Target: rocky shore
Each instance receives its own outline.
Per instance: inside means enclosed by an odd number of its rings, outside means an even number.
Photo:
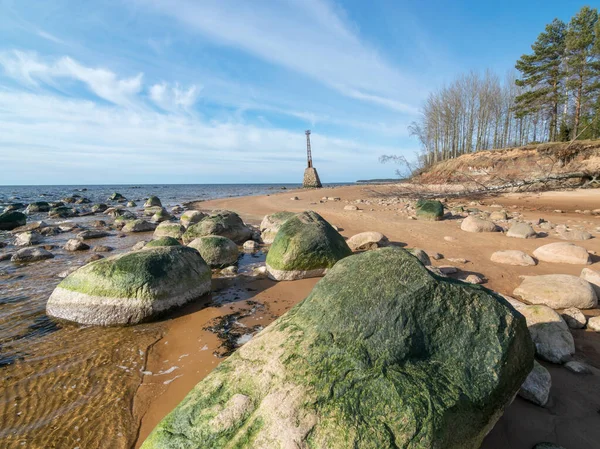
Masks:
[[[393,186],[356,186],[209,201],[166,210],[158,197],[148,197],[141,208],[116,192],[104,203],[86,205],[82,196],[60,204],[15,205],[0,215],[0,223],[13,237],[2,250],[2,259],[14,264],[36,264],[53,257],[52,236],[71,233],[62,251],[94,255],[66,273],[48,300],[46,313],[58,321],[100,326],[133,325],[167,318],[165,332],[149,351],[132,411],[141,428],[136,447],[293,447],[386,447],[527,448],[546,442],[569,448],[594,447],[600,436],[593,423],[598,405],[592,392],[600,386],[600,317],[597,309],[600,279],[596,266],[600,225],[600,196],[596,192],[532,196],[418,201],[395,196]],[[102,238],[136,234],[146,237],[124,252],[112,255]],[[225,304],[207,307],[207,299],[221,281],[237,292]],[[156,386],[152,373],[166,371],[161,359],[179,357],[175,378]],[[86,221],[86,226],[53,222],[103,213],[104,220]],[[201,351],[213,348],[216,358],[208,364]],[[44,213],[52,223],[27,219]],[[241,269],[248,255],[257,262]],[[226,304],[232,315],[220,314]]]

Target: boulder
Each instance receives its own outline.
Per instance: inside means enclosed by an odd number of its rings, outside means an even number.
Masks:
[[[536,238],[537,234],[530,224],[519,222],[515,223],[511,226],[506,234],[507,237],[527,239]]]
[[[64,247],[65,250],[70,251],[76,251],[87,250],[91,247],[78,239],[69,239],[66,243]]]
[[[137,242],[140,243],[146,243],[143,245],[141,245],[141,248],[150,248],[164,246],[179,246],[181,245],[178,240],[172,237],[164,236],[157,239],[151,241],[147,243],[143,242]]]
[[[122,195],[120,193],[114,192],[108,199],[108,200],[113,201],[126,201],[126,198]]]
[[[261,222],[260,226],[261,236],[262,241],[266,244],[271,244],[280,228],[286,221],[295,215],[295,213],[286,211],[281,211],[265,216]]]
[[[564,240],[575,241],[582,241],[591,239],[592,235],[587,231],[578,229],[568,230],[562,227],[558,232],[559,237]]]
[[[596,307],[598,301],[597,296],[590,283],[576,276],[559,274],[553,275],[525,276],[520,286],[515,289],[513,294],[530,304],[542,304],[550,307],[554,309],[563,309],[572,307],[576,307],[582,309],[587,309]]]
[[[306,211],[296,215],[285,222],[280,228],[267,254],[266,265],[270,278],[277,280],[290,280],[310,277],[321,276],[339,260],[352,254],[352,252],[341,235],[325,220],[314,211]]]
[[[105,212],[108,208],[108,206],[106,204],[102,203],[97,203],[92,206],[91,209],[94,212]]]
[[[30,246],[38,244],[42,242],[42,236],[38,233],[34,231],[28,231],[17,234],[15,241],[15,246]]]
[[[21,203],[11,203],[3,210],[6,212],[13,211],[17,211],[23,209],[25,209],[25,204]]]
[[[214,235],[216,236],[208,236],[197,238],[188,244],[189,247],[196,249],[211,268],[222,268],[236,263],[239,255],[238,247],[233,241],[225,237]]]
[[[42,201],[38,201],[40,202],[34,202],[29,204],[25,210],[26,213],[29,214],[43,212],[49,212],[51,208],[50,204],[48,202]]]
[[[594,289],[598,297],[600,297],[600,272],[587,268],[583,268],[582,273],[581,271],[580,277],[590,283]]]
[[[25,263],[34,262],[46,259],[52,258],[55,256],[48,251],[42,248],[38,247],[31,248],[24,248],[11,255],[11,261],[17,263]]]
[[[96,261],[80,268],[65,278],[54,290],[47,303],[46,313],[50,316],[83,324],[106,325],[124,325],[138,323],[149,319],[171,308],[180,306],[209,292],[211,287],[211,272],[196,250],[182,246],[167,246],[140,250],[121,254]]]
[[[161,222],[156,228],[153,234],[154,238],[165,237],[172,237],[176,239],[180,239],[185,231],[184,227],[178,223],[168,222]]]
[[[529,374],[520,389],[518,394],[524,399],[542,407],[546,405],[548,401],[551,387],[551,376],[548,370],[536,361],[535,360],[533,369]]]
[[[109,246],[103,245],[97,245],[93,247],[92,251],[95,252],[110,252],[114,250],[114,248]]]
[[[95,229],[90,229],[92,230],[87,230],[80,232],[76,235],[77,238],[81,240],[86,240],[93,239],[102,238],[106,237],[110,235],[110,233],[106,231]]]
[[[47,226],[39,229],[39,233],[44,236],[54,236],[60,234],[61,231],[59,227],[53,226]]]
[[[530,256],[522,251],[516,250],[501,250],[493,253],[490,259],[492,262],[516,266],[532,266],[536,265],[536,261]]]
[[[461,228],[463,231],[475,233],[484,232],[496,232],[498,229],[496,225],[493,222],[479,218],[473,215],[470,215],[463,220],[461,224]]]
[[[380,247],[384,247],[388,245],[389,241],[387,237],[381,233],[373,231],[366,231],[352,236],[346,242],[352,251],[360,251],[365,250],[376,249]]]
[[[490,213],[489,219],[493,221],[506,221],[508,218],[506,211],[501,210],[503,211],[494,211]]]
[[[208,216],[207,214],[196,210],[191,210],[184,212],[180,218],[181,224],[186,228],[193,224],[200,222],[204,218]]]
[[[225,210],[214,211],[209,215],[196,224],[189,226],[183,236],[183,242],[186,244],[199,237],[211,235],[217,235],[226,237],[238,244],[241,244],[252,237],[252,230],[245,226],[241,218],[236,213]]]
[[[157,196],[150,196],[146,201],[144,204],[144,208],[153,207],[155,206],[162,207],[162,204],[160,200]]]
[[[477,449],[512,400],[533,367],[533,347],[523,318],[502,299],[483,288],[446,281],[430,274],[416,259],[400,248],[385,248],[348,257],[338,262],[314,288],[307,298],[251,339],[204,378],[170,414],[162,420],[142,445],[142,449],[219,447],[260,448],[326,448],[330,449],[412,447]]]
[[[419,219],[431,221],[436,221],[441,220],[444,214],[444,209],[443,205],[440,201],[434,200],[418,200],[415,206],[416,215]]]
[[[162,213],[163,211],[167,212],[160,206],[149,206],[151,207],[144,208],[143,213],[146,216],[152,216],[158,213]]]
[[[596,316],[588,319],[587,326],[587,328],[591,330],[596,332],[600,332],[600,316]]]
[[[562,311],[561,315],[567,324],[571,329],[581,329],[585,327],[587,322],[587,319],[583,313],[578,308],[572,307],[566,309]]]
[[[518,310],[526,319],[528,328],[535,346],[536,355],[542,359],[550,362],[560,364],[570,360],[575,351],[574,341],[567,325],[558,313],[548,307],[541,305],[527,306],[522,307]]]
[[[0,214],[0,230],[12,230],[26,224],[27,216],[21,212],[15,211],[8,211]]]
[[[152,222],[157,223],[161,223],[172,219],[174,217],[164,209],[161,209],[161,210],[155,213],[151,218]]]
[[[591,264],[591,259],[586,249],[580,246],[567,242],[557,242],[544,245],[536,249],[533,253],[534,257],[541,261],[553,263],[578,264],[586,265],[587,264]]]
[[[156,224],[147,221],[142,219],[131,220],[126,222],[122,229],[123,232],[148,232],[153,231],[157,228]]]

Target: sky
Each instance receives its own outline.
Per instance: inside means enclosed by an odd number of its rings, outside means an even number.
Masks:
[[[406,127],[418,117],[420,107],[428,94],[464,72],[491,69],[502,74],[512,69],[518,56],[529,51],[537,35],[555,16],[567,21],[584,3],[565,0],[484,2],[479,1],[323,0],[0,0],[0,185],[191,183],[300,183],[306,163],[305,129],[312,129],[313,160],[323,182],[351,182],[359,179],[392,178],[397,167],[378,163],[382,154],[413,156],[420,147]]]

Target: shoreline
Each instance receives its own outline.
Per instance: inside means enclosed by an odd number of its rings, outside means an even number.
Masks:
[[[432,263],[436,266],[452,264],[463,274],[478,274],[486,280],[484,286],[500,293],[511,295],[523,275],[564,273],[578,276],[582,266],[542,263],[534,267],[502,266],[489,261],[491,253],[500,249],[520,249],[529,253],[541,245],[559,240],[551,236],[529,240],[506,238],[502,233],[486,234],[471,234],[463,232],[456,220],[429,222],[410,219],[410,213],[402,208],[403,200],[391,200],[384,195],[393,194],[394,184],[379,185],[357,185],[311,190],[300,189],[261,195],[191,202],[190,207],[200,210],[227,209],[237,212],[246,221],[257,225],[265,214],[286,210],[296,212],[312,209],[338,228],[345,238],[363,231],[380,231],[392,241],[406,247],[418,247],[430,252],[439,252],[445,257]],[[592,392],[600,388],[600,336],[589,331],[573,331],[577,349],[576,360],[584,360],[595,371],[593,376],[578,377],[560,366],[541,362],[551,373],[554,383],[552,392],[553,402],[548,408],[538,407],[517,397],[485,440],[482,449],[498,449],[506,447],[528,449],[539,441],[556,439],[552,435],[579,432],[591,441],[600,438],[600,431],[590,427],[597,408]],[[509,213],[516,213],[526,220],[541,218],[557,223],[588,222],[587,228],[600,226],[600,217],[575,213],[575,209],[595,209],[600,203],[600,191],[584,190],[521,194],[506,194],[482,199],[481,210],[500,210],[491,206],[503,205]],[[161,341],[167,341],[168,345],[156,343],[149,355],[146,370],[161,368],[163,362],[177,357],[179,352],[202,348],[207,342],[200,337],[192,337],[185,330],[204,326],[219,313],[239,311],[244,306],[227,304],[217,308],[211,307],[179,313],[166,324],[166,330]],[[141,424],[135,447],[139,447],[154,425],[185,397],[195,384],[208,374],[218,363],[207,365],[206,358],[200,358],[200,365],[179,367],[173,374],[182,375],[149,395],[153,398],[143,413],[143,394],[137,394],[135,401]],[[298,281],[285,281],[277,283],[268,280],[254,281],[263,284],[252,293],[252,299],[263,303],[272,316],[259,322],[265,325],[303,299],[320,277]],[[600,255],[600,237],[580,243]],[[355,203],[362,211],[346,211],[343,206]],[[320,201],[323,196],[340,197],[340,201]],[[181,338],[181,348],[173,349],[173,338]],[[594,257],[591,269],[598,269],[600,258]],[[587,316],[600,314],[598,309],[584,311]],[[591,446],[571,444],[570,449],[577,449]],[[216,340],[207,345],[211,348],[219,344]],[[284,298],[288,299],[287,304],[278,303]],[[451,203],[462,202],[452,198]]]

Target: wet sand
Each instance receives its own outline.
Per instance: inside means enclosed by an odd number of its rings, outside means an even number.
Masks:
[[[398,244],[441,253],[444,257],[433,265],[455,265],[464,274],[476,273],[486,279],[485,286],[501,293],[510,295],[519,284],[521,275],[550,274],[558,273],[579,275],[583,266],[542,263],[534,267],[515,267],[490,263],[491,253],[503,249],[518,249],[530,253],[539,246],[560,240],[550,232],[548,236],[530,240],[508,238],[501,233],[470,234],[461,230],[457,219],[434,222],[412,220],[401,202],[388,201],[381,195],[393,193],[395,186],[349,186],[336,188],[305,191],[286,191],[280,194],[217,200],[194,203],[193,207],[201,210],[228,209],[236,211],[247,221],[258,224],[265,214],[283,210],[298,211],[313,209],[342,230],[341,234],[347,237],[362,231],[379,231]],[[481,446],[486,449],[529,449],[538,442],[549,441],[563,445],[570,449],[587,449],[600,446],[600,335],[589,331],[574,331],[577,350],[575,358],[592,366],[593,374],[588,376],[576,375],[557,365],[544,363],[551,373],[553,382],[550,403],[544,409],[517,397]],[[146,371],[159,372],[175,365],[177,369],[164,376],[145,376],[136,396],[134,410],[142,423],[137,448],[155,424],[181,400],[193,386],[214,368],[221,359],[210,354],[221,343],[215,336],[202,330],[213,318],[245,307],[240,301],[215,308],[182,311],[180,316],[165,323],[167,328],[163,337],[150,351]],[[582,225],[597,238],[577,243],[600,255],[600,241],[596,227],[600,226],[600,216],[585,215],[574,210],[600,209],[600,191],[587,190],[582,191],[507,195],[484,199],[476,207],[482,210],[500,210],[495,205],[501,205],[511,214],[521,214],[524,219],[542,218],[557,224]],[[305,297],[317,280],[308,280],[274,283],[270,281],[258,281],[251,299],[264,305],[265,312],[255,321],[265,325]],[[356,204],[362,211],[344,211],[347,203]],[[591,269],[600,270],[600,258],[594,255]],[[342,201],[318,201],[325,197],[340,197]],[[469,204],[469,200],[450,200],[450,204]],[[467,263],[451,262],[451,258],[465,258]],[[588,316],[597,315],[599,310],[585,311]],[[161,379],[175,379],[167,385]],[[445,236],[453,237],[452,241],[444,240]],[[355,203],[356,199],[370,202]],[[553,212],[560,208],[564,213]]]

